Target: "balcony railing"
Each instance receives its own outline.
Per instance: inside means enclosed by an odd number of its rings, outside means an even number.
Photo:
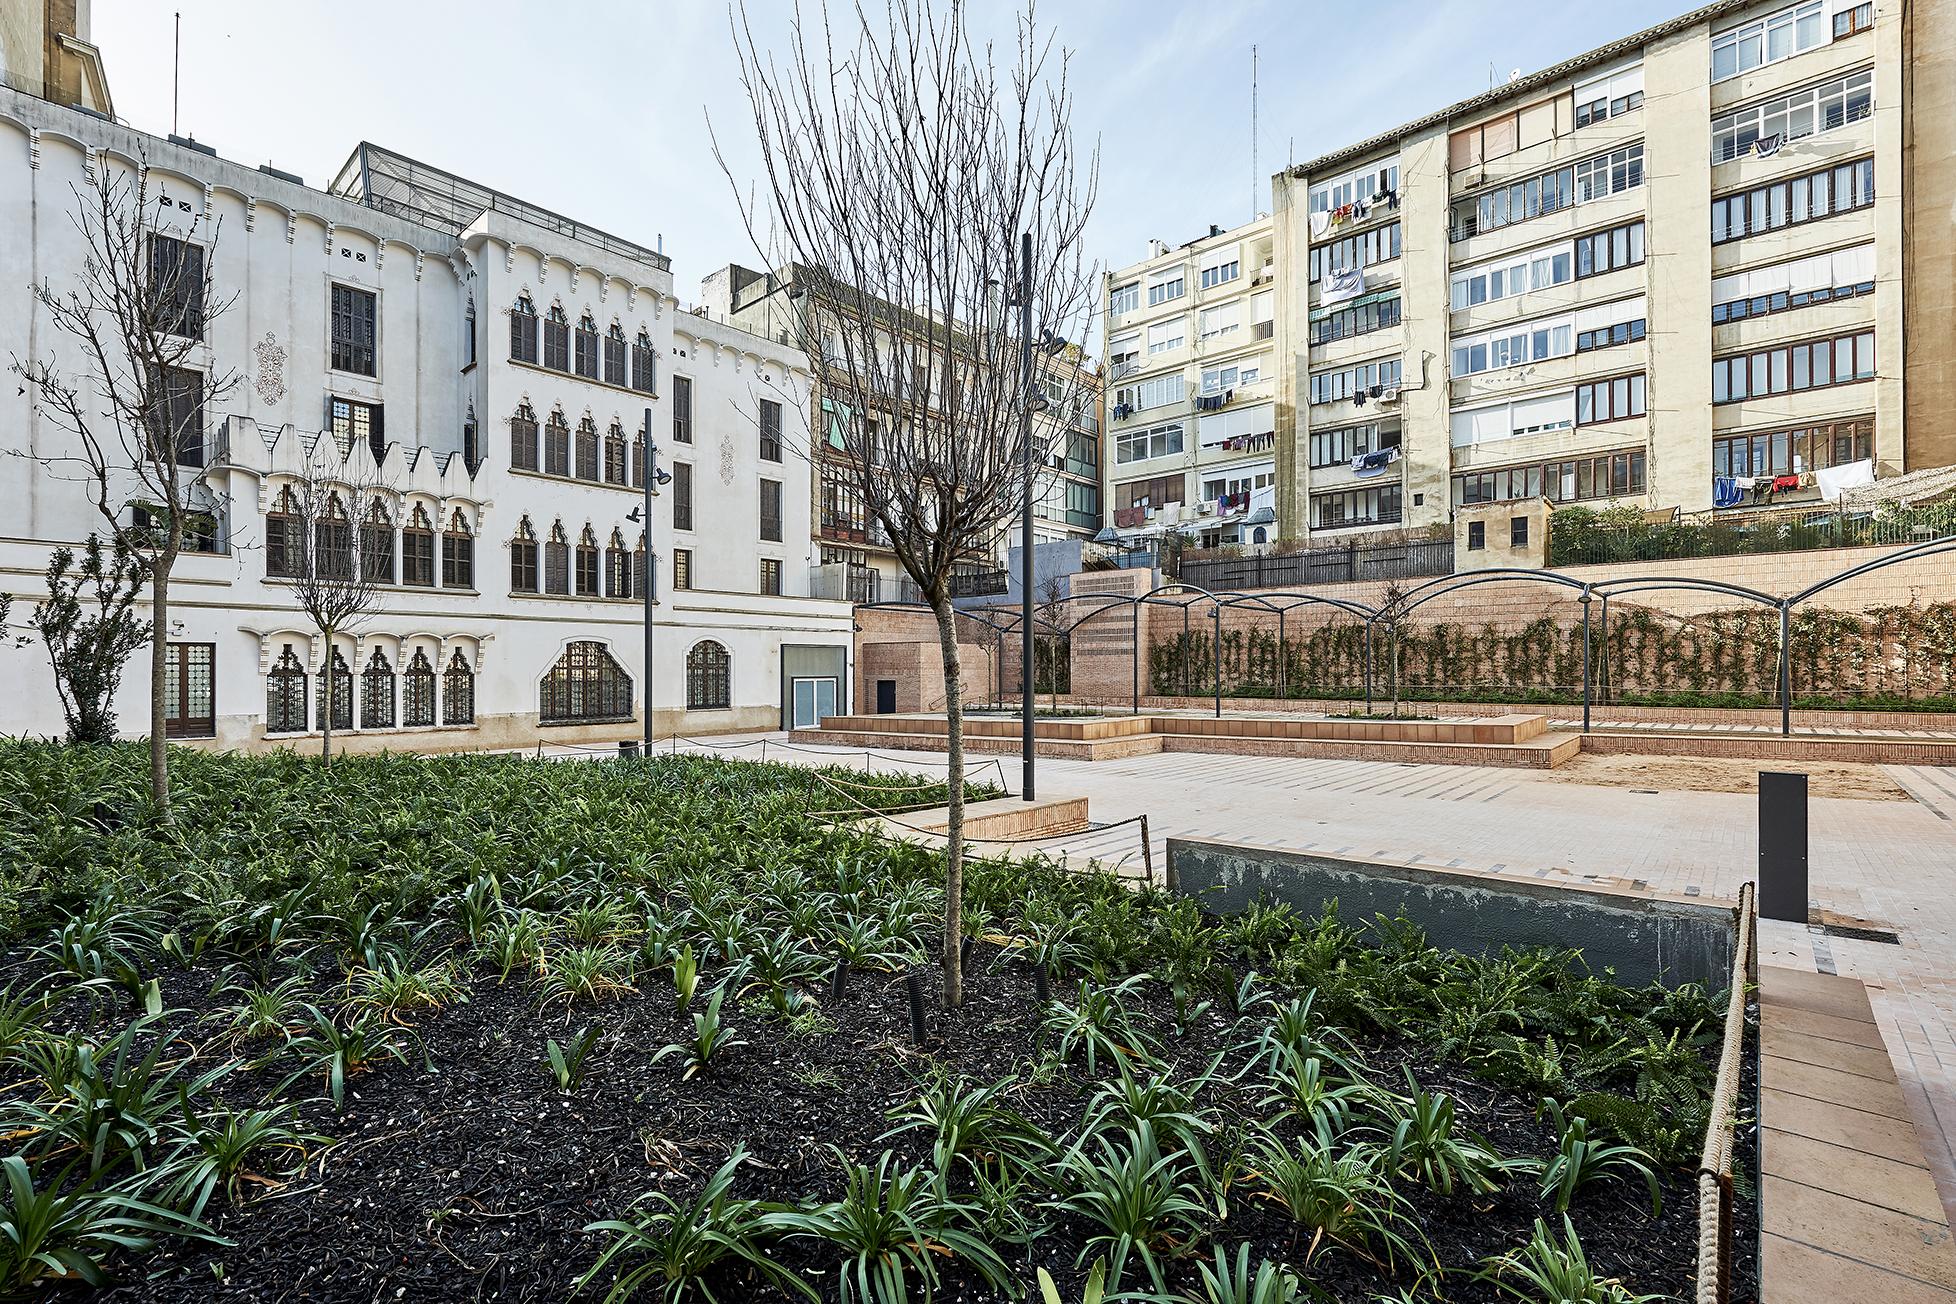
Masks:
[[[1008,590],[1007,572],[1001,568],[979,571],[965,571],[955,572],[950,576],[949,591],[952,598],[965,598],[1003,594]]]

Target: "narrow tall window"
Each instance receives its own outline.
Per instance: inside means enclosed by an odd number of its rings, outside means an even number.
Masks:
[[[292,489],[289,485],[281,489],[272,511],[266,515],[266,573],[268,577],[296,577],[301,574],[304,563],[303,523]]]
[[[394,582],[395,563],[394,532],[392,519],[383,503],[375,501],[371,506],[366,520],[362,523],[360,542],[360,568],[363,579],[371,583],[390,584]]]
[[[673,381],[673,404],[674,438],[677,443],[693,443],[693,422],[692,381],[690,377],[674,376]]]
[[[631,474],[630,486],[640,489],[644,488],[646,471],[646,456],[645,431],[636,429],[632,435],[630,450]]]
[[[633,595],[632,560],[621,531],[614,528],[606,550],[605,561],[606,596],[617,599],[630,599]]]
[[[401,535],[402,563],[401,582],[405,585],[421,587],[433,587],[436,581],[434,532],[432,522],[424,506],[417,503]]]
[[[331,369],[367,376],[377,375],[377,299],[375,293],[334,283],[331,294]]]
[[[609,329],[604,342],[603,354],[605,383],[621,387],[627,385],[627,345],[622,326],[614,322]]]
[[[762,399],[760,403],[760,456],[763,461],[782,462],[782,406],[778,401]]]
[[[443,676],[442,693],[442,722],[449,727],[474,724],[475,674],[458,648],[453,654]]]
[[[474,540],[460,509],[455,509],[442,536],[442,561],[441,583],[444,588],[473,589]]]
[[[323,729],[330,720],[330,727],[335,731],[350,731],[354,728],[352,672],[336,647],[330,651],[318,685],[319,697],[317,716]]]
[[[587,312],[579,321],[575,334],[575,369],[577,374],[588,379],[598,379],[600,372],[600,342],[596,324]]]
[[[539,720],[548,723],[631,719],[633,712],[633,682],[601,643],[583,641],[570,643],[541,684],[539,698]]]
[[[291,644],[286,644],[269,672],[267,688],[267,733],[303,733],[307,730],[308,708],[306,685],[307,675],[303,665],[294,653]]]
[[[432,727],[435,723],[435,673],[423,649],[416,649],[403,675],[402,710],[402,723],[406,728],[419,728]]]
[[[148,236],[147,283],[149,318],[156,330],[183,338],[202,340],[204,331],[204,248],[160,233]]]
[[[475,475],[481,466],[483,459],[479,440],[478,427],[472,400],[463,423],[462,434],[464,464],[469,476]]]
[[[350,451],[355,442],[366,443],[377,465],[384,461],[387,447],[383,405],[332,397],[328,401],[328,428],[343,453]]]
[[[587,523],[583,531],[576,549],[575,566],[575,586],[578,596],[595,597],[600,596],[599,577],[599,550],[593,530]]]
[[[570,326],[567,316],[560,305],[552,305],[543,323],[543,366],[566,373],[570,370],[569,350]]]
[[[474,366],[477,361],[477,314],[475,301],[472,292],[468,297],[465,315],[464,362],[465,368]]]
[[[570,548],[561,521],[556,521],[553,525],[548,539],[544,547],[544,587],[548,594],[568,595],[570,591]]]
[[[731,704],[730,683],[731,660],[727,649],[717,641],[705,640],[694,645],[687,656],[687,704],[689,710],[710,709],[729,709]]]
[[[353,579],[353,526],[348,520],[338,495],[332,493],[315,523],[314,556],[314,573],[322,578],[345,581]]]
[[[782,484],[778,481],[763,479],[760,483],[760,538],[766,541],[779,542],[783,540],[782,498]]]
[[[622,426],[614,421],[608,429],[604,443],[604,479],[606,483],[623,486],[628,481],[627,446]]]
[[[540,323],[534,306],[527,294],[519,297],[510,314],[510,354],[512,361],[535,363],[539,360],[538,332]]]
[[[544,462],[543,469],[547,474],[566,476],[570,475],[570,430],[565,416],[561,410],[554,410],[544,429]]]
[[[762,559],[760,563],[760,592],[765,595],[782,595],[782,562],[777,559]]]
[[[673,553],[673,586],[675,590],[691,590],[693,586],[693,551],[689,549],[675,549]]]
[[[525,402],[520,404],[515,414],[510,418],[511,452],[510,464],[512,468],[533,471],[539,469],[538,450],[538,427],[535,415],[529,404]]]
[[[671,469],[672,518],[673,528],[677,530],[693,530],[693,466],[689,463],[675,462]]]
[[[166,650],[164,728],[168,737],[208,737],[214,735],[214,644],[169,642]]]
[[[393,728],[395,721],[395,673],[383,650],[376,647],[362,672],[360,722],[362,729]]]
[[[150,436],[159,453],[181,466],[202,467],[207,462],[204,436],[203,373],[183,368],[164,367],[151,389],[155,410],[150,422]]]
[[[539,548],[533,529],[527,517],[521,520],[511,544],[511,588],[513,592],[534,593],[538,592],[539,564]]]
[[[581,419],[576,433],[575,450],[575,466],[577,478],[596,482],[599,478],[599,438],[593,419],[588,415]]]
[[[632,351],[632,388],[640,392],[651,394],[656,393],[656,354],[648,334],[640,330]]]

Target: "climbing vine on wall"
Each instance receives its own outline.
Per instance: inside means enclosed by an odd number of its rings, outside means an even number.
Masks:
[[[1614,603],[1606,627],[1594,609],[1592,681],[1599,700],[1776,702],[1779,624],[1777,610],[1761,607],[1721,610],[1680,617],[1627,603]],[[1858,613],[1823,609],[1795,610],[1791,628],[1791,667],[1796,701],[1878,705],[1902,703],[1956,710],[1956,603],[1879,607]],[[1364,692],[1365,629],[1355,621],[1287,631],[1281,649],[1274,625],[1240,623],[1223,628],[1219,648],[1211,624],[1157,640],[1148,648],[1148,684],[1155,695],[1205,695],[1213,691],[1219,654],[1225,696],[1343,697]],[[1580,697],[1583,667],[1581,623],[1545,615],[1520,626],[1410,621],[1401,633],[1401,674],[1411,696],[1433,698],[1559,700]],[[1379,637],[1374,671],[1383,685],[1387,641]]]

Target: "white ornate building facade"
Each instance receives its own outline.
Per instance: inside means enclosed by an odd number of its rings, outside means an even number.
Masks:
[[[224,747],[312,746],[327,720],[349,750],[457,750],[637,738],[648,708],[658,735],[766,728],[846,705],[849,605],[812,598],[807,376],[792,349],[679,310],[664,254],[364,143],[327,190],[221,159],[193,142],[156,138],[89,111],[0,88],[0,358],[79,363],[75,341],[54,329],[29,287],[72,283],[84,258],[76,206],[95,169],[144,170],[150,240],[197,246],[224,309],[194,322],[193,365],[237,373],[240,382],[200,419],[210,527],[176,567],[169,618],[171,734]],[[383,486],[381,511],[345,527],[369,532],[386,566],[381,604],[356,633],[326,642],[311,630],[284,576],[289,495],[326,453],[348,480]],[[12,384],[0,391],[0,583],[14,597],[17,628],[40,595],[49,553],[104,527],[76,480],[58,472],[68,436]],[[8,642],[0,654],[0,734],[59,734],[63,724],[44,647]],[[147,729],[147,654],[131,660],[116,708],[125,732]],[[659,490],[648,534],[641,509],[646,429],[672,482]],[[647,551],[655,574],[653,665],[645,665],[642,631]]]

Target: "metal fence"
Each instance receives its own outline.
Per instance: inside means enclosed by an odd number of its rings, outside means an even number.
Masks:
[[[1553,566],[1681,559],[1847,547],[1921,543],[1946,532],[1917,513],[1902,512],[1887,514],[1826,508],[1696,514],[1675,521],[1601,526],[1559,511],[1552,517],[1548,565]]]
[[[1345,547],[1221,559],[1182,559],[1176,578],[1212,592],[1256,588],[1286,588],[1338,582],[1419,578],[1452,574],[1454,567],[1454,546],[1451,538],[1362,547],[1355,543]]]

